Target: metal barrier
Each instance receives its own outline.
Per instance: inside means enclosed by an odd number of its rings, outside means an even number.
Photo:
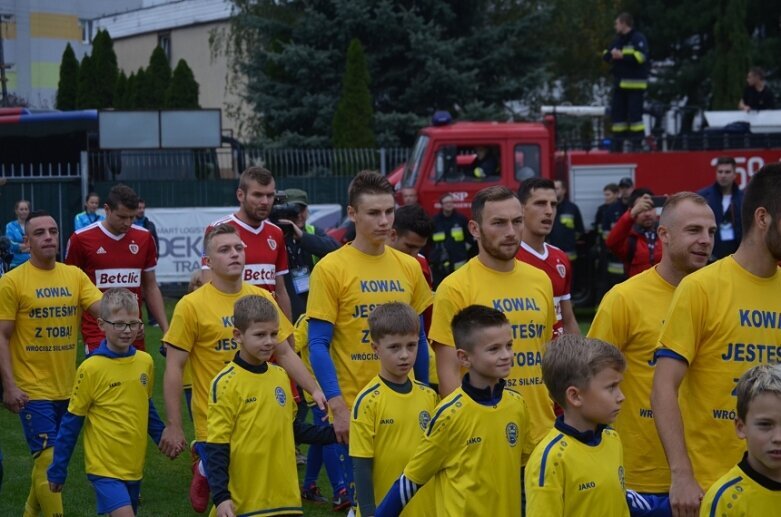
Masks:
[[[48,211],[59,222],[60,232],[60,253],[64,254],[65,246],[69,237],[73,230],[73,218],[82,208],[83,203],[82,188],[82,165],[78,163],[32,163],[23,164],[0,165],[0,175],[3,183],[0,198],[0,220],[2,224],[1,231],[5,232],[5,224],[15,219],[14,206],[18,200],[25,199],[29,201],[33,210],[42,209]]]
[[[115,151],[94,151],[89,153],[90,178],[93,182],[149,180],[203,180],[234,179],[238,177],[237,158],[229,147],[210,150]],[[409,148],[352,149],[285,149],[246,147],[243,151],[242,163],[248,166],[254,165],[267,167],[278,178],[294,177],[307,178],[350,176],[363,169],[375,169],[386,175],[406,160],[409,152]]]

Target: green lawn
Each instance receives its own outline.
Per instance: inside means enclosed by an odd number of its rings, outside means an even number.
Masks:
[[[184,454],[172,462],[159,453],[151,442],[148,447],[144,480],[142,486],[142,503],[138,514],[157,517],[195,515],[189,504],[188,491],[191,477],[189,454]],[[31,459],[21,429],[18,417],[8,411],[0,410],[0,449],[2,449],[5,474],[0,494],[0,516],[21,516],[30,485]],[[94,493],[84,473],[83,452],[80,440],[69,466],[69,476],[63,493],[65,516],[93,516],[96,510]],[[162,387],[164,360],[157,352],[161,337],[159,328],[147,328],[147,345],[155,360],[156,378],[154,402],[161,415],[165,420]],[[320,506],[305,503],[304,512],[306,516],[333,516],[330,505]],[[577,311],[582,332],[586,332],[593,316],[593,311]],[[323,468],[320,474],[319,484],[324,496],[330,500],[332,493]],[[185,433],[192,439],[193,431],[189,420],[185,418]],[[167,311],[170,317],[175,301],[166,299]],[[303,479],[303,467],[299,467],[299,479]]]

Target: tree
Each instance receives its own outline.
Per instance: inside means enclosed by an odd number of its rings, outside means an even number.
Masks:
[[[200,107],[198,102],[199,90],[199,85],[196,81],[192,71],[184,59],[180,59],[175,68],[165,98],[165,107],[171,109],[196,109]]]
[[[123,109],[131,110],[136,108],[134,103],[134,99],[136,94],[137,85],[136,72],[131,72],[127,79],[127,83],[122,102]]]
[[[99,30],[92,42],[92,50],[91,59],[95,83],[94,84],[94,92],[96,103],[93,107],[99,109],[112,107],[115,86],[119,72],[116,55],[113,48],[113,42],[107,30]]]
[[[100,107],[100,102],[96,85],[97,81],[95,74],[94,65],[92,59],[89,55],[85,55],[82,59],[79,70],[78,80],[77,107],[80,109],[96,109]]]
[[[112,106],[117,109],[129,109],[128,102],[128,95],[127,95],[129,86],[128,84],[129,80],[124,71],[120,71],[115,84],[113,97],[114,101]]]
[[[147,82],[149,107],[155,109],[162,109],[165,104],[165,99],[168,88],[171,81],[171,68],[165,53],[161,46],[156,46],[150,57],[149,65],[146,70],[146,75],[145,79]]]
[[[333,131],[332,140],[334,147],[341,148],[357,147],[362,148],[370,148],[375,146],[375,139],[372,128],[373,118],[372,98],[369,88],[370,81],[363,47],[358,39],[353,39],[348,47],[346,68],[342,83],[342,92],[333,121]]]
[[[551,45],[545,44],[544,23],[550,11],[543,0],[517,1],[503,0],[463,2],[440,0],[323,0],[319,2],[263,0],[235,0],[236,11],[227,48],[235,74],[246,77],[245,99],[261,118],[254,132],[281,145],[325,146],[330,143],[335,110],[340,98],[346,51],[353,37],[361,41],[365,51],[378,146],[410,145],[421,124],[438,109],[449,109],[457,118],[468,105],[508,118],[508,101],[533,101],[542,81],[541,72]]]
[[[135,75],[132,88],[129,92],[129,105],[131,109],[156,109],[157,107],[152,104],[150,89],[151,91],[150,85],[146,71],[141,66],[137,71]]]
[[[62,56],[60,68],[57,94],[56,99],[56,108],[62,110],[73,110],[77,108],[79,75],[79,63],[71,46],[68,42]]]
[[[714,27],[715,51],[715,56],[712,75],[713,87],[712,109],[734,109],[742,95],[745,73],[750,68],[749,51],[749,39],[746,27],[746,0],[720,0],[720,14]]]

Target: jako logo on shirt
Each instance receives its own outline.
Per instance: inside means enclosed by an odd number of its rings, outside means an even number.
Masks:
[[[286,395],[283,389],[283,388],[279,387],[279,386],[275,388],[275,397],[277,401],[280,405],[284,407],[286,400]]]
[[[243,280],[248,283],[255,285],[274,285],[276,282],[275,265],[267,264],[246,264],[243,275]]]
[[[100,269],[95,271],[95,283],[98,288],[103,289],[114,287],[134,288],[141,286],[141,269],[130,269],[118,268],[116,269]]]

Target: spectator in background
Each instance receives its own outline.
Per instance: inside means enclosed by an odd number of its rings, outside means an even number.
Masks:
[[[30,203],[26,200],[20,200],[16,202],[14,209],[16,217],[17,218],[7,223],[5,233],[11,244],[11,250],[13,257],[8,269],[13,269],[30,259],[30,249],[29,244],[26,240],[25,228],[25,222],[30,212]]]
[[[145,202],[143,199],[139,199],[136,213],[136,217],[133,223],[135,225],[147,229],[152,236],[158,256],[159,256],[159,242],[155,224],[150,219],[145,216]],[[148,304],[146,303],[148,319],[148,324],[153,327],[158,327],[159,325],[150,311]]]
[[[603,189],[604,203],[598,207],[593,225],[593,229],[600,235],[602,235],[606,216],[610,206],[619,198],[619,186],[615,183],[608,183]]]
[[[738,106],[740,110],[747,111],[754,110],[754,111],[775,109],[775,104],[774,95],[767,86],[765,82],[765,74],[763,69],[758,67],[752,67],[748,72],[746,80],[747,84],[745,88],[741,99]]]
[[[740,243],[742,235],[742,223],[741,212],[744,194],[735,182],[736,176],[736,163],[734,158],[725,156],[716,159],[716,181],[711,185],[702,189],[698,193],[705,198],[715,215],[717,226],[717,231],[715,235],[715,243],[712,254],[712,259],[716,260],[734,253],[737,249]]]
[[[285,275],[285,283],[290,296],[293,321],[297,321],[300,315],[305,312],[309,291],[309,281],[312,270],[316,262],[325,255],[339,248],[339,244],[322,230],[306,222],[309,216],[308,205],[308,194],[304,190],[288,188],[285,192],[288,205],[299,207],[298,215],[294,220],[280,219],[279,222],[284,232],[290,274]]]
[[[412,187],[406,187],[401,189],[402,202],[402,206],[412,205],[414,204],[418,204],[418,195],[416,190]]]
[[[577,241],[585,233],[583,221],[580,210],[576,204],[566,199],[566,188],[561,180],[554,181],[556,195],[558,204],[555,218],[552,229],[549,236],[549,242],[566,253],[570,261],[573,262],[578,259],[577,248]]]
[[[662,256],[662,244],[657,238],[657,230],[659,217],[653,203],[653,193],[649,189],[641,188],[633,192],[630,203],[631,209],[622,215],[606,239],[606,244],[610,251],[624,263],[624,271],[627,276],[631,277],[659,263]]]
[[[634,185],[633,180],[629,177],[623,177],[618,184],[618,197],[613,203],[609,205],[605,212],[603,219],[603,226],[602,230],[603,236],[607,235],[618,220],[628,208],[629,204],[630,198],[634,190]]]
[[[87,195],[85,202],[85,210],[76,215],[74,219],[74,231],[75,231],[90,225],[96,222],[102,221],[104,217],[96,213],[96,212],[100,205],[100,199],[98,193],[92,192]]]
[[[440,198],[441,208],[440,212],[433,217],[434,232],[432,236],[433,248],[429,257],[435,289],[446,276],[465,264],[469,257],[468,250],[474,246],[474,241],[471,235],[467,230],[468,221],[466,217],[455,210],[455,198],[449,193]]]

